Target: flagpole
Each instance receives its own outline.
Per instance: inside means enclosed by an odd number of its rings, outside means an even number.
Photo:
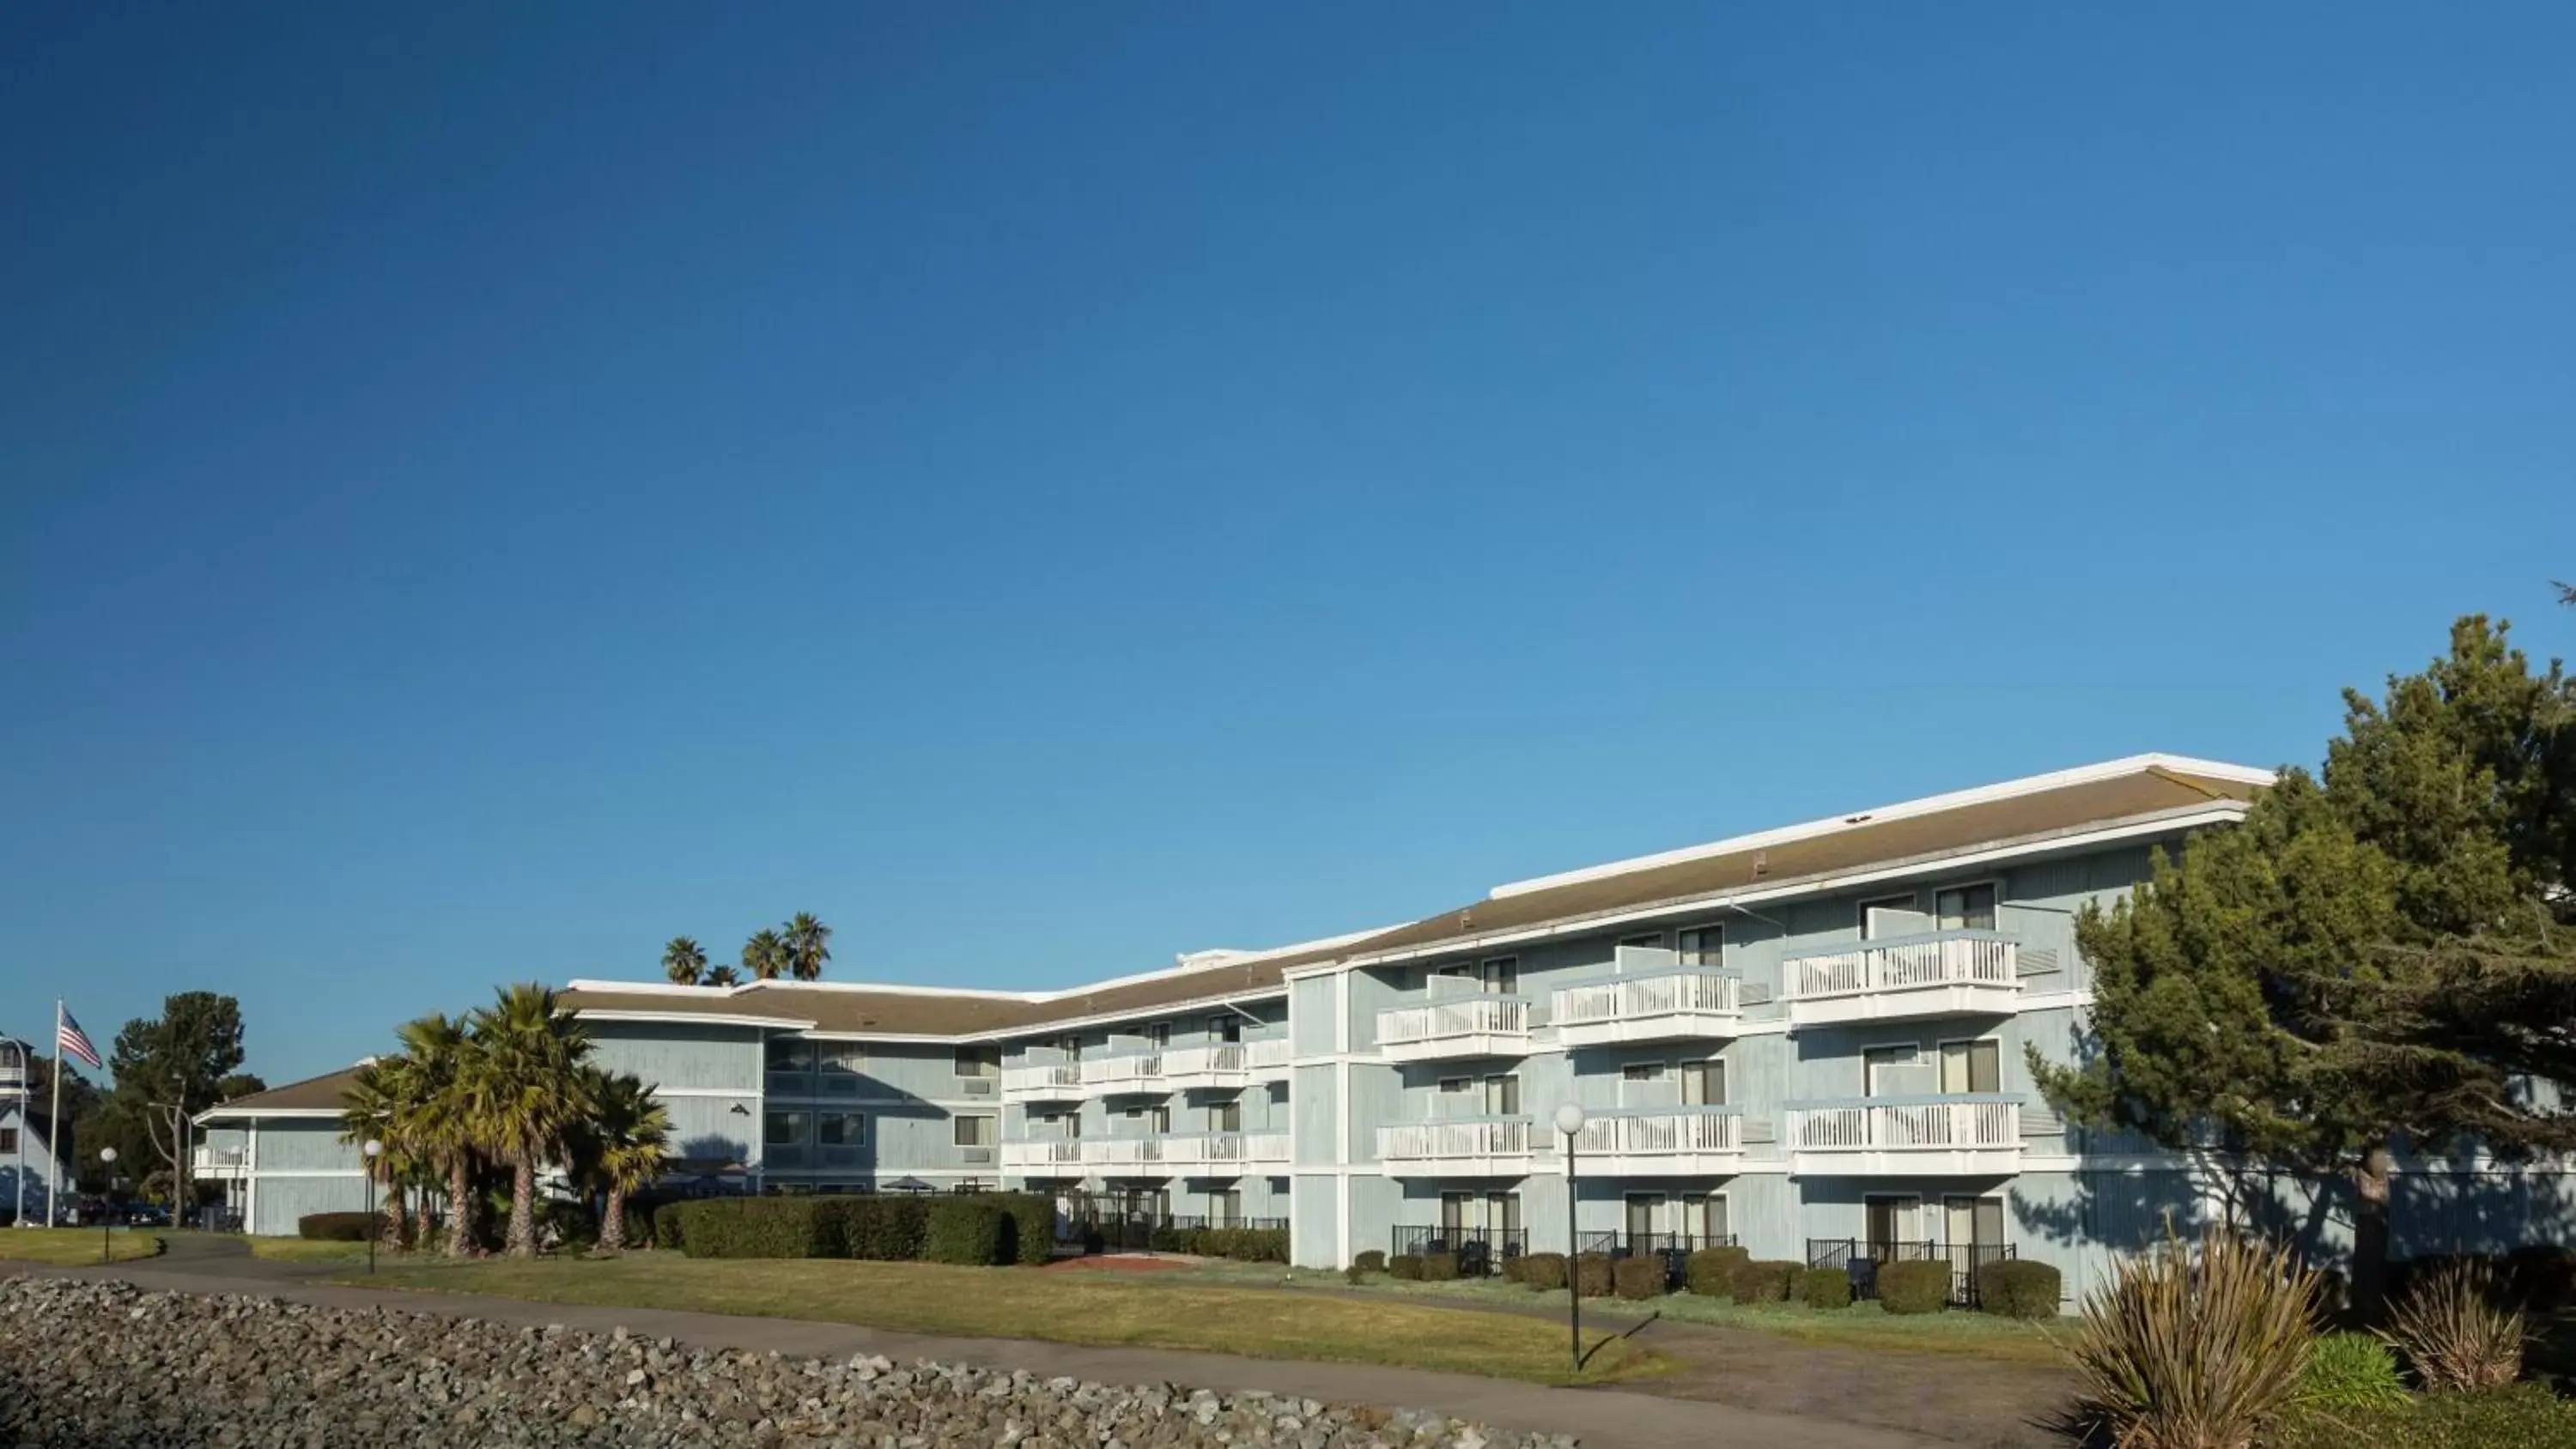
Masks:
[[[48,1130],[48,1146],[52,1167],[47,1196],[47,1224],[49,1228],[57,1225],[57,1211],[63,1178],[60,1125],[63,1057],[64,1002],[57,998],[57,1030],[55,1035],[51,1081],[52,1104]]]

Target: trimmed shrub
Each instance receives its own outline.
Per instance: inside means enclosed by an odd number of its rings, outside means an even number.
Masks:
[[[386,1221],[385,1214],[372,1212],[325,1212],[306,1215],[298,1219],[298,1235],[305,1240],[363,1242],[377,1235]]]
[[[1737,1266],[1750,1261],[1749,1249],[1733,1246],[1695,1250],[1687,1256],[1685,1267],[1685,1285],[1694,1296],[1712,1298],[1733,1297],[1733,1275]]]
[[[659,1250],[684,1251],[683,1228],[685,1202],[672,1201],[658,1205],[651,1216],[649,1229],[653,1245]]]
[[[1983,1264],[1977,1270],[1976,1279],[1980,1305],[1983,1312],[2012,1318],[2036,1320],[2056,1317],[2061,1309],[2061,1277],[2057,1268],[2047,1263],[2024,1260],[2008,1260]]]
[[[1421,1281],[1424,1271],[1424,1260],[1421,1255],[1407,1254],[1397,1254],[1388,1259],[1388,1270],[1392,1278],[1408,1281]]]
[[[1577,1293],[1583,1297],[1605,1297],[1611,1295],[1615,1287],[1612,1265],[1613,1260],[1605,1254],[1585,1253],[1573,1260],[1573,1279]]]
[[[2090,1290],[2068,1351],[2085,1383],[2081,1412],[2090,1441],[2136,1445],[2237,1445],[2268,1442],[2294,1406],[2314,1347],[2314,1281],[2293,1254],[2214,1228],[2195,1243],[2177,1239],[2141,1256],[2120,1262],[2112,1279]]]
[[[1947,1261],[1899,1261],[1879,1265],[1876,1274],[1877,1293],[1881,1307],[1891,1314],[1924,1314],[1940,1312],[1946,1307],[1952,1285],[1952,1273]]]
[[[953,1196],[930,1200],[926,1205],[921,1253],[924,1261],[967,1266],[990,1266],[1003,1262],[1004,1208],[979,1196]]]
[[[1520,1280],[1530,1287],[1542,1291],[1562,1290],[1567,1284],[1567,1260],[1563,1254],[1551,1252],[1524,1254],[1517,1259]]]
[[[2530,1332],[2526,1315],[2502,1301],[2507,1295],[2492,1264],[2484,1260],[2464,1260],[2438,1269],[2422,1279],[2391,1309],[2386,1335],[2402,1352],[2424,1386],[2436,1390],[2474,1390],[2511,1384],[2519,1375]]]
[[[730,1197],[696,1201],[681,1206],[683,1250],[691,1258],[806,1258],[843,1255],[843,1223],[834,1199],[803,1197]]]
[[[1385,1272],[1387,1264],[1387,1254],[1378,1250],[1367,1250],[1355,1256],[1352,1267],[1365,1272]]]
[[[2331,1410],[2358,1410],[2401,1406],[2409,1402],[2395,1356],[2387,1344],[2373,1335],[2349,1332],[2325,1334],[2318,1341],[2300,1382],[2298,1397],[2301,1406]]]
[[[1666,1284],[1665,1264],[1659,1256],[1621,1258],[1613,1263],[1612,1275],[1615,1293],[1621,1298],[1641,1300],[1663,1295]]]
[[[1284,1229],[1211,1228],[1195,1231],[1193,1247],[1179,1250],[1236,1261],[1285,1263],[1288,1259],[1288,1232]]]
[[[1345,1282],[1354,1285],[1364,1284],[1373,1275],[1371,1271],[1354,1262],[1344,1270]]]
[[[1434,1253],[1421,1256],[1421,1277],[1423,1281],[1441,1282],[1457,1280],[1459,1274],[1459,1259],[1456,1253]]]
[[[1809,1307],[1821,1310],[1837,1310],[1848,1308],[1853,1300],[1851,1280],[1847,1269],[1817,1267],[1806,1270],[1799,1279],[1799,1299]]]
[[[805,1200],[810,1203],[826,1204],[839,1225],[840,1244],[833,1252],[814,1256],[842,1256],[869,1261],[913,1261],[923,1257],[931,1199],[917,1195],[873,1195]]]
[[[1794,1275],[1802,1271],[1803,1265],[1784,1260],[1753,1260],[1749,1258],[1735,1265],[1728,1278],[1728,1295],[1740,1304],[1777,1304],[1788,1300]]]
[[[1027,1265],[1044,1265],[1052,1260],[1055,1237],[1055,1204],[1049,1196],[1030,1193],[997,1193],[984,1196],[983,1200],[997,1204],[1001,1210],[1003,1238],[998,1262]]]
[[[2539,1385],[2526,1383],[2477,1393],[2428,1395],[2378,1410],[2317,1410],[2295,1414],[2271,1443],[2282,1449],[2351,1449],[2357,1445],[2429,1449],[2576,1449],[2576,1406]]]

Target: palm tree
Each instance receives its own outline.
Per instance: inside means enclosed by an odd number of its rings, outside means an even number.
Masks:
[[[446,1251],[450,1257],[469,1256],[475,1247],[472,1181],[475,1159],[473,1124],[465,1098],[465,1085],[477,1045],[463,1021],[432,1013],[407,1024],[398,1031],[413,1082],[413,1113],[408,1147],[428,1172],[443,1172],[449,1221]]]
[[[600,1227],[599,1247],[608,1251],[621,1251],[625,1245],[624,1213],[627,1196],[657,1181],[668,1155],[671,1125],[667,1112],[636,1075],[594,1072],[590,1086],[594,1107],[584,1131],[592,1175],[607,1199]]]
[[[823,965],[832,959],[828,944],[833,930],[808,911],[795,914],[785,928],[784,943],[788,958],[789,973],[798,981],[819,980]]]
[[[742,968],[755,978],[764,981],[773,980],[785,973],[789,966],[786,944],[777,931],[764,928],[746,941],[741,953]]]
[[[695,985],[707,965],[705,954],[692,937],[679,936],[673,938],[666,946],[662,959],[668,981],[677,985]]]
[[[385,1224],[377,1231],[380,1239],[397,1250],[404,1245],[409,1222],[403,1186],[414,1168],[404,1148],[405,1134],[413,1118],[417,1087],[408,1060],[395,1055],[372,1058],[359,1066],[342,1098],[340,1142],[356,1145],[374,1140],[380,1149],[377,1157],[361,1159],[364,1175],[381,1185]]]
[[[740,977],[735,967],[729,964],[719,964],[708,969],[701,984],[709,986],[728,987],[739,985]]]
[[[463,1086],[463,1104],[477,1144],[512,1168],[512,1194],[506,1249],[512,1256],[533,1257],[537,1248],[534,1215],[537,1170],[543,1163],[562,1157],[568,1133],[593,1111],[589,1082],[582,1071],[591,1050],[591,1039],[579,1024],[559,1011],[554,992],[540,984],[528,983],[499,989],[494,1003],[475,1012],[471,1028],[478,1048]]]

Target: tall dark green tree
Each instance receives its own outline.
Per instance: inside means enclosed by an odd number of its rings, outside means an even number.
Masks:
[[[2567,829],[2576,696],[2557,664],[2536,672],[2500,626],[2474,616],[2454,625],[2449,653],[2418,674],[2392,678],[2379,701],[2348,690],[2344,732],[2329,744],[2322,778],[2291,769],[2253,805],[2241,826],[2197,835],[2126,902],[2079,917],[2077,940],[2095,968],[2095,998],[2080,1066],[2030,1059],[2041,1092],[2073,1120],[2134,1130],[2173,1150],[2209,1151],[2349,1183],[2356,1208],[2354,1295],[2365,1312],[2375,1309],[2389,1240],[2392,1154],[2479,1146],[2505,1156],[2576,1146],[2576,1114],[2525,1088],[2533,1078],[2576,1086],[2576,977]]]
[[[115,1085],[100,1119],[108,1144],[120,1147],[120,1164],[133,1163],[129,1176],[141,1179],[160,1169],[184,1181],[184,1146],[189,1118],[224,1099],[225,1083],[244,1062],[242,1018],[235,997],[199,991],[166,996],[160,1016],[130,1020],[118,1033],[109,1059]]]

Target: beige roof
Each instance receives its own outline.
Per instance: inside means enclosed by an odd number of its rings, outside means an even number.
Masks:
[[[204,1113],[200,1117],[269,1112],[323,1110],[339,1110],[357,1071],[355,1066],[226,1101]]]
[[[1031,998],[763,981],[719,993],[581,988],[560,993],[569,1009],[693,1016],[748,1016],[811,1021],[817,1031],[945,1037],[1038,1030],[1058,1022],[1126,1015],[1278,989],[1286,970],[1395,952],[1433,951],[1500,932],[1627,912],[1883,867],[1925,863],[2000,846],[2026,845],[2118,824],[2203,813],[2214,803],[2247,801],[2259,787],[2249,770],[2148,757],[1869,813],[1674,855],[1518,886],[1416,923],[1308,949]]]

